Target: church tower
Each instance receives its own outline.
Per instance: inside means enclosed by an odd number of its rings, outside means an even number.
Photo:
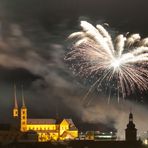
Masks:
[[[14,106],[13,111],[12,115],[13,113],[13,118],[18,118],[18,106],[16,94],[16,85],[14,83]]]
[[[22,87],[22,101],[21,114],[21,131],[23,132],[27,131],[27,109],[25,103],[24,97],[23,86]]]
[[[137,129],[135,128],[135,124],[133,122],[133,115],[131,112],[129,115],[129,123],[127,124],[127,128],[125,130],[125,137],[126,141],[136,141],[137,139]]]

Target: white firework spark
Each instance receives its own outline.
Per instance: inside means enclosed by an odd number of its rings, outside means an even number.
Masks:
[[[78,75],[83,77],[90,78],[94,77],[98,79],[95,82],[91,87],[86,95],[86,98],[89,93],[96,85],[99,87],[105,82],[108,87],[113,83],[111,82],[116,82],[116,89],[122,94],[123,98],[128,95],[135,92],[138,88],[142,93],[142,91],[148,90],[148,67],[147,69],[148,63],[148,38],[142,39],[139,34],[133,34],[127,37],[121,34],[116,37],[113,42],[110,35],[105,28],[101,25],[96,25],[96,27],[85,21],[81,21],[80,27],[81,26],[83,31],[72,33],[69,37],[69,39],[74,39],[74,43],[71,49],[67,54],[65,58],[66,62],[70,63],[72,68]],[[118,99],[119,102],[119,96]]]

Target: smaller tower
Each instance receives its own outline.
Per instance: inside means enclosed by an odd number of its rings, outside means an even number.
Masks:
[[[24,97],[23,86],[22,87],[22,101],[21,114],[21,131],[23,132],[27,131],[27,109],[25,103]]]
[[[135,128],[135,124],[133,122],[133,115],[131,112],[129,115],[129,123],[127,124],[127,128],[125,130],[125,137],[126,141],[136,141],[137,139],[137,129]]]
[[[16,85],[14,83],[14,103],[13,114],[13,118],[18,118],[18,106],[16,94]]]

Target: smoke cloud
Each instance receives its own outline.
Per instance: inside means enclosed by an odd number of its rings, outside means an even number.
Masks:
[[[107,104],[107,98],[105,98],[97,97],[95,101],[94,100],[90,106],[86,106],[81,102],[78,100],[72,100],[74,101],[69,100],[66,101],[68,105],[70,102],[68,101],[71,101],[73,105],[74,104],[77,104],[74,106],[69,106],[71,109],[75,111],[77,115],[81,118],[84,123],[88,123],[93,124],[100,123],[104,124],[108,127],[112,127],[110,128],[118,131],[117,132],[118,139],[122,140],[125,139],[125,130],[127,125],[129,121],[129,113],[132,112],[134,117],[134,122],[136,126],[138,135],[138,138],[143,138],[145,135],[146,130],[147,132],[147,126],[148,118],[147,120],[146,115],[148,112],[146,106],[138,104],[138,103],[127,100],[121,101],[118,105],[118,103],[114,101],[114,103],[112,100],[111,104]]]

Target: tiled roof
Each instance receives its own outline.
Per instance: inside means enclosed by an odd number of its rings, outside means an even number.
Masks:
[[[28,119],[27,122],[27,124],[56,124],[56,120],[54,119]]]
[[[72,130],[77,130],[77,129],[72,120],[73,119],[65,119],[69,124],[69,130],[74,131]]]
[[[74,126],[74,124],[72,120],[73,119],[65,119],[69,124],[70,126]]]
[[[75,131],[78,130],[75,126],[72,126],[72,128],[71,126],[69,130],[71,131]]]

